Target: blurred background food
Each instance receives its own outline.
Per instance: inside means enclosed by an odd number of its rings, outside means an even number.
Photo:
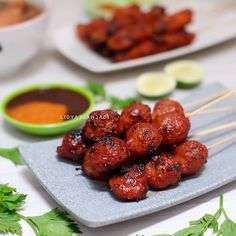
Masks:
[[[37,16],[42,13],[43,9],[39,6],[34,5],[24,0],[14,0],[10,1],[4,0],[0,0],[0,28],[1,28],[16,24],[29,20]]]
[[[96,19],[87,24],[78,24],[77,28],[77,32],[79,39],[85,42],[92,50],[114,62],[121,62],[142,57],[164,52],[191,44],[195,38],[195,34],[187,31],[186,27],[192,22],[193,17],[193,13],[191,9],[184,9],[175,13],[170,15],[165,8],[158,6],[153,7],[148,11],[144,12],[138,5],[133,5],[123,8],[116,8],[114,4],[114,8],[110,11],[114,14],[109,20],[102,18]]]
[[[30,0],[26,1],[22,0],[18,0],[10,1],[0,0],[1,3],[0,14],[0,77],[11,74],[35,56],[41,47],[41,44],[44,39],[45,34],[44,33],[47,25],[48,19],[48,5],[47,1],[41,0]]]

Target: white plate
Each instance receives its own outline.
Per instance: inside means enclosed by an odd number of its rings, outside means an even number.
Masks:
[[[107,59],[102,57],[91,50],[81,41],[77,37],[75,31],[75,25],[65,27],[54,32],[53,37],[55,45],[59,52],[76,64],[86,69],[95,73],[104,73],[126,69],[174,58],[195,52],[218,44],[236,37],[236,29],[235,25],[236,21],[236,0],[207,0],[209,1],[197,0],[190,1],[184,0],[175,0],[174,2],[170,0],[166,0],[162,5],[166,7],[170,13],[171,12],[189,7],[194,10],[195,14],[194,22],[189,29],[195,33],[198,36],[193,44],[178,49],[154,55],[128,61],[116,63],[112,62]]]

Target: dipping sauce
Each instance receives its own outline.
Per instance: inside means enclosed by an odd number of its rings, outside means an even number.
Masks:
[[[73,119],[79,116],[87,110],[90,104],[87,98],[81,94],[70,90],[57,88],[52,88],[48,89],[44,89],[36,90],[24,93],[15,97],[7,104],[6,109],[7,114],[14,119],[26,123],[41,125],[60,123],[68,120]]]
[[[12,1],[6,0],[0,0],[0,28],[3,28],[8,26],[17,24],[31,19],[41,14],[43,10],[39,7],[31,4],[24,0],[10,0]]]

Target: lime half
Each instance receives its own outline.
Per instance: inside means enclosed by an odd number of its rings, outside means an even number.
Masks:
[[[173,92],[176,87],[176,81],[173,76],[167,74],[154,72],[149,72],[151,73],[146,73],[140,76],[137,81],[137,90],[141,95],[151,99],[157,98],[164,97],[168,95]]]
[[[202,67],[197,63],[193,61],[189,60],[182,60],[178,61],[172,62],[165,66],[165,72],[175,78],[177,82],[177,86],[181,88],[191,88],[196,86],[200,84],[202,81],[204,77],[204,71]]]
[[[145,8],[153,6],[157,4],[157,1],[155,0],[118,0],[120,1],[114,0],[86,0],[85,2],[85,6],[88,13],[90,17],[94,18],[99,17],[111,17],[112,14],[113,13],[108,10],[102,8],[101,6],[104,5],[113,5],[117,7],[127,7],[131,5],[136,4],[140,6]]]

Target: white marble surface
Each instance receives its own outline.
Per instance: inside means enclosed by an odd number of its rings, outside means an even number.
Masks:
[[[74,0],[53,0],[51,12],[52,16],[45,42],[44,48],[39,55],[34,58],[31,62],[15,74],[8,77],[0,79],[0,101],[7,94],[15,89],[26,85],[44,82],[61,82],[82,85],[89,79],[106,82],[108,90],[111,94],[118,95],[123,97],[135,95],[135,78],[142,72],[162,69],[164,64],[156,64],[140,68],[112,74],[100,75],[95,75],[84,70],[69,62],[56,52],[50,39],[50,33],[55,29],[61,26],[74,23],[78,17],[82,15],[81,2]],[[108,227],[96,229],[90,229],[80,225],[85,236],[134,236],[138,233],[147,236],[160,233],[172,233],[186,226],[189,220],[195,219],[200,217],[207,212],[214,212],[218,206],[218,197],[221,192],[225,195],[225,205],[228,210],[229,216],[236,220],[235,212],[236,208],[236,181],[220,189],[181,205],[161,212],[123,223],[113,225]],[[0,182],[7,183],[18,188],[19,191],[28,194],[27,202],[24,207],[23,214],[34,215],[42,214],[56,206],[55,202],[43,189],[37,182],[34,177],[26,167],[16,167],[7,160],[0,159]],[[212,82],[219,81],[230,87],[236,86],[236,68],[235,64],[236,58],[236,40],[232,40],[228,42],[207,50],[185,57],[199,61],[204,66],[206,73],[204,84],[208,84]],[[19,132],[3,121],[0,115],[0,147],[11,147],[25,143],[31,143],[42,139],[43,138],[33,137]],[[189,91],[176,90],[172,97],[179,98],[191,92]],[[24,226],[24,235],[29,236],[34,235],[25,223]]]

